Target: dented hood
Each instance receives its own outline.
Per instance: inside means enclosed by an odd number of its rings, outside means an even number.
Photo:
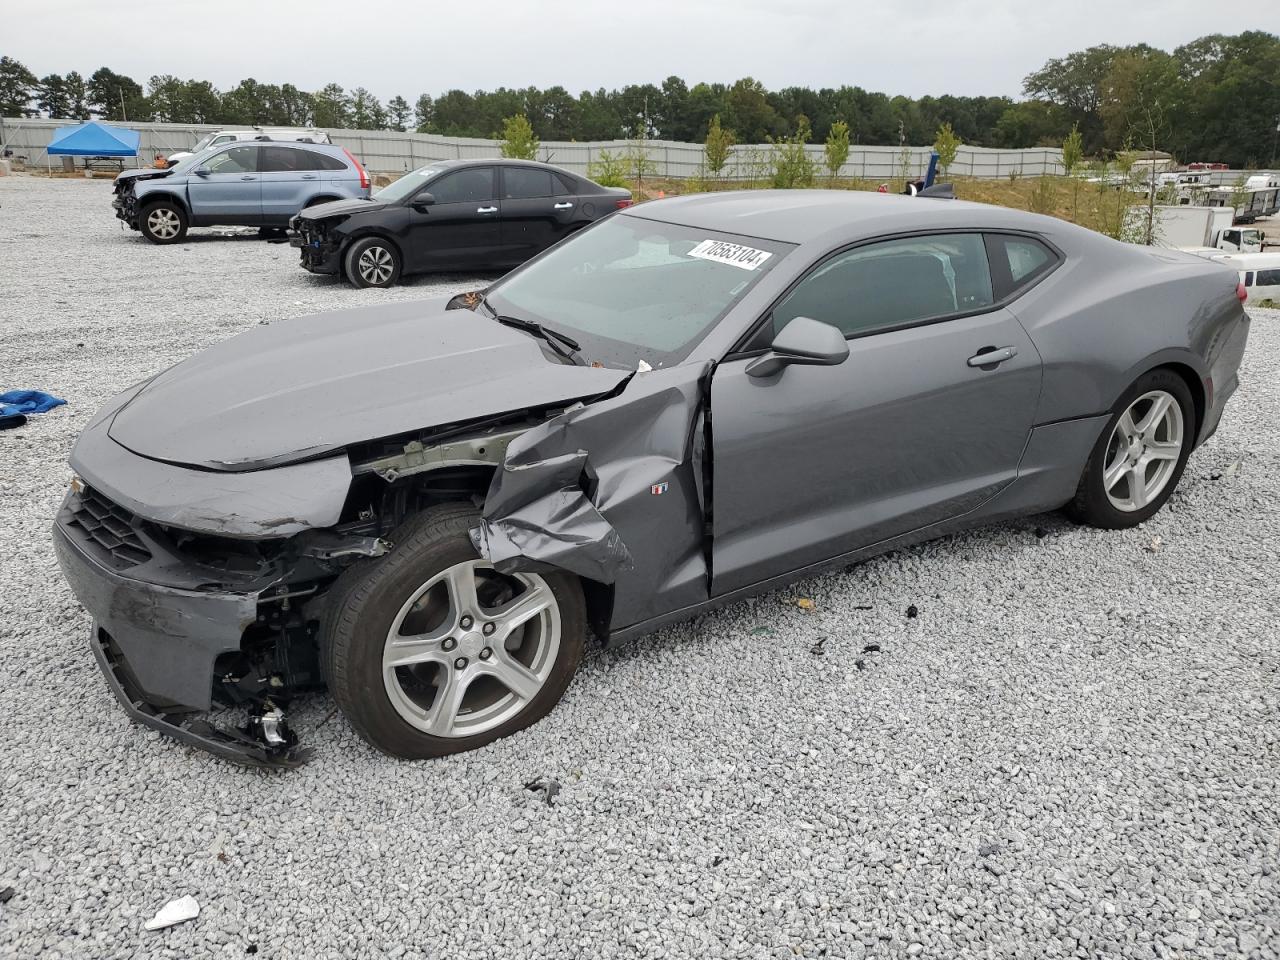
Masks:
[[[113,440],[137,454],[157,460],[221,471],[260,469],[313,458],[353,443],[607,393],[627,378],[630,371],[567,365],[548,358],[539,340],[468,310],[444,310],[444,298],[328,313],[258,327],[206,350],[158,375],[116,414],[108,430]]]

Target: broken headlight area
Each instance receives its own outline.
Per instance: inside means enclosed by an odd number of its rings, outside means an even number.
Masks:
[[[75,593],[94,618],[93,650],[113,692],[134,721],[244,765],[267,767],[297,766],[310,756],[289,728],[286,712],[298,694],[322,688],[318,636],[327,588],[349,564],[386,552],[384,541],[343,528],[305,531],[287,539],[249,540],[202,534],[151,523],[77,479],[60,510],[54,538],[60,563]],[[248,720],[232,726],[212,720],[216,713],[239,711]]]

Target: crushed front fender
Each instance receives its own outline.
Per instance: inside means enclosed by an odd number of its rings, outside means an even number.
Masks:
[[[704,438],[703,397],[709,364],[676,367],[634,375],[618,395],[573,408],[513,439],[489,489],[481,522],[472,534],[478,550],[502,572],[556,568],[614,587],[612,627],[645,620],[655,612],[693,604],[707,599],[708,573],[705,549]]]

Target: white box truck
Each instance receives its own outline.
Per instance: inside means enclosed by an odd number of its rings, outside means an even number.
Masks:
[[[1259,252],[1262,248],[1262,233],[1255,228],[1233,227],[1234,211],[1231,207],[1178,205],[1180,206],[1155,206],[1156,226],[1156,241],[1163,246],[1184,249],[1214,248],[1234,252]]]

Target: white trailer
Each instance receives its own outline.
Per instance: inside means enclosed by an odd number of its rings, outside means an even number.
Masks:
[[[1183,249],[1208,247],[1233,252],[1256,252],[1262,250],[1262,234],[1257,229],[1233,227],[1234,211],[1230,206],[1155,206],[1157,242],[1164,246]]]

